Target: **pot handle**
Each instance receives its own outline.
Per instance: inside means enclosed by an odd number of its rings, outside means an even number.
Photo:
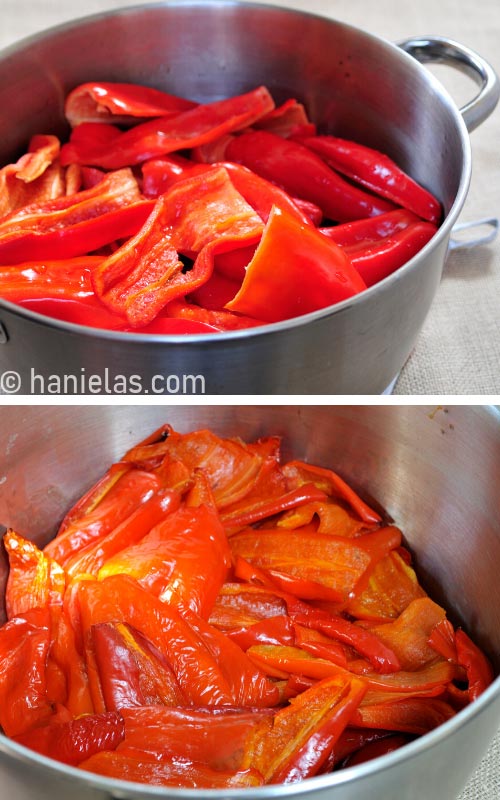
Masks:
[[[498,102],[500,95],[500,84],[497,74],[490,64],[474,51],[463,45],[445,37],[432,36],[410,38],[397,43],[399,47],[412,56],[421,63],[443,63],[462,71],[474,80],[480,87],[479,93],[469,102],[460,109],[464,121],[469,132],[475,129],[492,113]]]

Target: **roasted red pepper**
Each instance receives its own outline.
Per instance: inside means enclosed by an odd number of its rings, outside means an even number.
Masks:
[[[352,180],[360,183],[368,189],[412,211],[422,218],[435,224],[439,223],[442,213],[440,204],[431,193],[418,184],[396,165],[394,161],[384,154],[366,146],[333,136],[316,136],[301,139],[302,143],[322,157],[327,163]]]
[[[173,117],[167,116],[143,123],[123,133],[113,126],[96,123],[83,123],[74,128],[69,143],[63,145],[61,152],[61,164],[77,163],[111,169],[133,165],[174,151],[197,146],[215,139],[225,133],[247,127],[274,107],[274,103],[266,87],[259,87],[245,94],[192,108]]]
[[[230,141],[225,152],[225,159],[242,164],[263,177],[281,187],[290,194],[311,201],[321,208],[325,217],[337,222],[345,222],[375,215],[391,210],[394,206],[389,202],[363,191],[344,180],[325,164],[323,160],[308,148],[298,142],[287,140],[267,131],[255,131],[242,134]]]

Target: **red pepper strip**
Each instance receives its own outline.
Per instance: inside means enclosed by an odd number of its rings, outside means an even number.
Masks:
[[[375,729],[347,727],[339,738],[326,763],[323,772],[328,772],[333,770],[337,765],[341,765],[352,755],[366,745],[380,741],[388,737],[387,732],[382,731]]]
[[[158,316],[149,324],[141,328],[133,329],[137,333],[171,335],[203,334],[218,333],[223,329],[214,324],[193,318],[171,318],[163,316]]]
[[[116,711],[102,714],[91,714],[65,722],[55,722],[49,721],[42,725],[15,737],[15,741],[43,755],[63,763],[75,766],[99,752],[113,750],[124,737],[124,722],[121,716]]]
[[[412,739],[402,734],[388,736],[365,744],[354,754],[348,757],[342,766],[349,767],[369,761],[395,751],[401,747],[406,745]]]
[[[219,311],[223,310],[224,306],[234,298],[238,291],[241,285],[240,281],[233,280],[215,271],[206,283],[198,287],[194,292],[190,294],[189,300],[201,307],[202,311]],[[0,272],[0,293],[1,291],[1,270]],[[240,251],[231,251],[230,255],[235,252]],[[223,312],[228,315],[231,312]]]
[[[51,604],[61,604],[66,582],[65,574],[59,564],[39,550],[34,543],[17,534],[13,530],[9,530],[3,537],[3,542],[9,558],[9,568],[5,596],[6,610],[8,619],[24,613],[32,608],[47,607]]]
[[[290,580],[288,584],[301,596],[303,587],[308,600],[315,596],[312,588],[316,588],[316,599],[330,599],[334,602],[339,602],[347,597],[361,575],[370,565],[370,556],[367,551],[350,542],[346,545],[345,540],[328,535],[318,534],[313,530],[285,531],[278,529],[268,529],[256,530],[249,529],[237,533],[229,538],[230,546],[234,557],[241,557],[257,567],[266,569],[275,586],[274,573],[279,578],[289,575]]]
[[[100,256],[83,256],[59,261],[38,261],[16,265],[0,267],[0,296],[4,299],[17,303],[21,301],[42,299],[78,299],[93,296],[91,277],[92,271],[104,260]]]
[[[66,299],[59,297],[28,299],[20,299],[16,301],[17,305],[50,318],[87,327],[109,330],[129,331],[132,329],[127,324],[123,317],[110,311],[92,294],[91,296]],[[80,385],[76,377],[65,376],[69,379],[67,383],[69,392],[82,393],[86,389],[79,389]],[[123,392],[129,389],[117,388],[111,391],[119,391]],[[131,386],[128,382],[125,386]]]
[[[128,118],[138,118],[173,116],[197,106],[194,102],[164,92],[157,89],[130,83],[103,83],[87,83],[79,85],[67,95],[65,103],[65,115],[72,127],[82,122],[107,122],[111,120],[118,124],[135,121]]]
[[[283,514],[277,522],[277,527],[288,529],[298,528],[310,524],[316,520],[319,522],[317,529],[319,533],[326,533],[349,538],[356,537],[367,530],[365,524],[350,511],[331,498],[325,500],[312,502]]]
[[[239,646],[232,641],[223,633],[212,626],[188,607],[180,605],[182,616],[204,644],[209,652],[216,661],[230,688],[234,706],[253,708],[264,708],[276,706],[279,699],[279,691],[276,685],[270,681],[263,671],[245,654]]]
[[[312,501],[320,501],[326,498],[326,494],[311,483],[286,492],[281,496],[258,500],[251,505],[246,505],[242,508],[224,512],[220,515],[225,528],[238,528],[249,526],[266,518],[277,514],[288,509],[292,509]]]
[[[76,550],[104,538],[118,525],[124,521],[133,511],[150,498],[159,487],[159,481],[153,474],[139,470],[126,471],[109,490],[95,508],[81,518],[77,519],[56,536],[44,549],[44,553],[58,561],[63,566],[73,557]]]
[[[290,98],[255,122],[253,127],[257,128],[261,130],[266,130],[285,138],[298,134],[311,136],[315,136],[315,125],[309,120],[304,105],[300,103],[294,98]]]
[[[403,670],[418,670],[436,658],[436,651],[428,645],[428,640],[435,626],[444,620],[446,616],[445,610],[428,598],[424,597],[412,601],[395,621],[382,624],[369,629],[395,653]]]
[[[56,260],[86,254],[120,238],[135,234],[151,211],[152,201],[141,201],[137,183],[130,170],[126,169],[111,173],[93,188],[39,204],[29,205],[8,215],[0,223],[0,264],[23,263],[28,261],[42,259]]]
[[[59,668],[65,676],[66,694],[64,705],[72,718],[94,713],[94,708],[90,692],[88,677],[83,657],[77,649],[75,638],[75,632],[71,623],[67,609],[65,607],[60,614],[55,635],[52,642],[49,657]]]
[[[175,183],[189,176],[189,174],[193,169],[194,165],[192,161],[178,154],[171,154],[171,155],[149,160],[143,163],[141,168],[143,180],[142,185],[143,194],[148,198],[157,198],[164,193]]]
[[[446,660],[454,663],[458,663],[458,657],[455,639],[455,632],[452,624],[448,619],[444,618],[439,621],[433,628],[427,641],[428,645]]]
[[[348,664],[345,650],[343,646],[329,637],[319,631],[294,623],[293,628],[295,632],[295,643],[309,654],[326,659],[346,669],[348,668]]]
[[[6,735],[11,737],[19,735],[40,723],[52,713],[52,708],[47,696],[46,685],[46,666],[50,642],[50,616],[49,609],[44,607],[30,609],[23,614],[12,618],[0,628],[0,725]]]
[[[295,141],[288,140],[267,131],[253,131],[236,137],[226,147],[226,159],[243,164],[259,175],[280,186],[292,196],[296,196],[310,201],[320,207],[325,217],[337,222],[346,222],[386,212],[394,208],[392,203],[372,195],[350,184],[326,165],[324,161],[307,147]]]
[[[457,652],[458,664],[465,668],[467,674],[469,699],[471,702],[479,697],[492,682],[494,678],[494,674],[490,663],[484,654],[462,629],[459,628],[455,633],[455,641]]]
[[[380,515],[366,504],[352,488],[337,474],[331,470],[295,460],[284,465],[283,470],[291,487],[307,482],[314,481],[317,486],[333,496],[339,497],[346,501],[364,522],[368,524],[373,524],[381,521]]]
[[[423,735],[442,724],[455,715],[454,709],[446,701],[436,698],[414,697],[402,698],[396,701],[362,705],[356,710],[351,719],[351,725],[359,727],[377,728],[385,730],[399,731],[417,735]]]
[[[16,163],[7,165],[0,170],[0,219],[14,211],[29,204],[59,197],[65,193],[64,176],[58,160],[60,145],[58,137],[47,135],[36,135],[31,139],[28,151]]]
[[[383,214],[338,225],[320,228],[321,233],[342,247],[353,247],[357,245],[364,247],[394,235],[412,224],[420,221],[417,215],[406,209],[396,209]]]
[[[170,668],[148,644],[146,640],[140,641],[139,634],[135,634],[127,625],[119,622],[110,622],[91,626],[91,636],[105,704],[107,711],[118,711],[125,707],[159,704],[176,706],[186,704],[186,699]]]
[[[241,129],[250,125],[274,107],[274,103],[267,89],[262,86],[248,93],[196,107],[180,113],[174,117],[166,116],[143,123],[123,133],[112,126],[106,125],[107,131],[98,135],[92,123],[83,123],[75,128],[68,143],[62,146],[61,163],[65,166],[73,162],[110,169],[133,165],[178,150],[195,147],[218,138],[225,133]],[[107,147],[103,141],[107,136]]]
[[[258,772],[252,769],[235,772],[228,772],[211,769],[202,763],[195,763],[186,761],[172,762],[159,762],[154,759],[121,750],[121,751],[104,751],[93,756],[80,764],[78,768],[107,777],[158,786],[167,786],[197,789],[240,789],[262,786],[262,779]]]
[[[224,630],[225,635],[232,641],[236,643],[244,652],[251,646],[257,644],[278,645],[293,645],[295,641],[294,629],[289,617],[282,615],[271,617],[247,626],[235,627]]]
[[[174,762],[180,759],[204,764],[212,769],[236,771],[241,768],[245,748],[257,732],[271,728],[273,712],[267,709],[207,708],[174,708],[155,705],[123,709],[125,724],[125,740],[119,745],[118,752],[124,751],[154,758],[163,762]]]
[[[236,296],[225,308],[269,322],[281,321],[322,309],[358,294],[365,288],[365,283],[342,250],[333,243],[329,242],[311,226],[304,226],[293,216],[275,206],[272,211],[254,256],[248,267],[240,290]]]
[[[203,469],[214,493],[214,498],[219,511],[242,498],[251,491],[258,479],[265,458],[240,440],[220,437],[208,430],[201,430],[183,434],[172,430],[165,442],[165,451],[171,457],[182,462],[190,470]]]
[[[106,559],[98,574],[99,581],[114,574],[126,574],[132,576],[145,589],[163,601],[177,603],[180,599],[203,617],[208,617],[231,564],[230,552],[225,532],[216,511],[204,506],[187,508],[182,507],[167,516],[138,542],[122,549],[113,556]],[[211,565],[207,574],[207,564]]]
[[[376,565],[369,578],[367,586],[355,597],[349,600],[345,607],[345,611],[358,619],[367,620],[376,623],[388,622],[397,618],[412,601],[418,598],[425,597],[425,592],[420,586],[414,570],[402,559],[398,547],[382,558]]]
[[[163,313],[169,317],[172,321],[177,320],[185,322],[187,324],[199,324],[222,331],[239,330],[259,326],[265,324],[264,322],[250,317],[223,310],[216,310],[203,308],[193,303],[186,302],[182,299],[178,299],[170,302],[165,308]],[[203,250],[198,259],[211,256],[208,252],[211,247],[211,244]],[[162,317],[156,318],[160,322]],[[210,270],[206,270],[208,275]]]
[[[78,598],[82,617],[83,631],[88,632],[93,625],[105,622],[123,622],[140,632],[167,660],[174,672],[177,681],[185,693],[189,703],[202,706],[232,705],[234,701],[230,688],[216,659],[211,655],[203,641],[174,606],[162,602],[141,587],[127,575],[114,575],[102,581],[82,581],[77,584]]]
[[[275,715],[272,728],[254,739],[250,752],[247,756],[248,763],[262,774],[266,783],[291,783],[310,777],[318,773],[359,704],[366,690],[364,684],[358,680],[335,677],[325,679],[296,697],[293,702]]]
[[[176,511],[180,504],[180,497],[178,493],[169,489],[160,489],[144,502],[104,537],[83,547],[78,548],[73,555],[68,558],[65,564],[65,569],[68,574],[75,576],[81,573],[96,576],[105,563],[121,551],[137,543],[159,523],[170,514]]]
[[[110,256],[93,274],[96,295],[110,308],[126,315],[129,322],[135,327],[149,323],[169,301],[190,292],[208,280],[213,270],[213,256],[217,249],[233,249],[240,244],[259,240],[262,230],[262,222],[233,186],[225,169],[216,167],[178,183],[156,201],[155,209],[141,231]],[[191,270],[183,275],[184,264],[177,256],[177,252],[199,254]]]
[[[442,215],[441,205],[436,198],[397,166],[395,162],[386,155],[366,146],[350,141],[331,136],[317,136],[302,139],[303,144],[319,155],[335,169],[372,191],[414,212],[420,217],[438,225]]]
[[[123,460],[112,465],[103,476],[84,493],[68,511],[62,521],[57,532],[57,536],[61,534],[72,524],[95,509],[105,496],[123,475],[133,467],[132,463],[127,463]]]
[[[222,587],[208,621],[214,626],[222,630],[227,630],[237,627],[249,627],[260,621],[287,615],[287,609],[286,604],[279,594],[251,584],[235,583],[225,583]]]
[[[421,250],[434,235],[437,229],[436,225],[426,222],[417,222],[398,232],[393,235],[374,243],[366,245],[355,245],[344,248],[352,263],[369,287],[377,283],[387,277],[402,266]]]

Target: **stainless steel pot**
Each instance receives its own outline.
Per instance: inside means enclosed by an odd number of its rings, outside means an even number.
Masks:
[[[5,302],[0,302],[0,366],[20,375],[3,389],[35,393],[49,392],[50,376],[66,374],[80,379],[62,387],[66,393],[87,391],[89,375],[98,376],[89,392],[110,392],[116,388],[116,376],[126,376],[130,390],[157,393],[300,393],[381,394],[402,368],[422,326],[439,283],[452,227],[463,205],[469,185],[471,160],[468,132],[485,119],[496,105],[500,88],[494,72],[484,60],[465,47],[443,38],[410,39],[398,46],[344,24],[309,14],[270,6],[222,2],[169,2],[114,11],[67,24],[26,40],[4,52],[0,59],[0,163],[19,153],[32,132],[65,132],[62,113],[64,93],[80,82],[98,79],[144,82],[201,101],[210,101],[266,83],[278,101],[292,95],[304,101],[322,130],[357,139],[387,152],[442,200],[447,218],[433,240],[404,268],[357,298],[297,319],[247,331],[201,336],[152,336],[104,332],[53,321]],[[469,74],[482,88],[461,112],[421,61],[444,61]],[[130,376],[139,376],[131,388]]]
[[[465,624],[492,658],[497,674],[500,670],[500,585],[497,578],[500,559],[500,414],[498,409],[460,406],[441,409],[395,406],[352,407],[270,406],[216,407],[94,406],[72,407],[4,407],[0,429],[0,521],[43,544],[49,540],[66,508],[101,474],[105,466],[138,440],[167,420],[183,432],[207,425],[220,434],[252,438],[270,432],[285,436],[285,457],[298,456],[338,469],[366,498],[373,496],[400,525],[415,556],[420,576],[433,596],[453,611],[453,621]],[[167,790],[103,779],[40,757],[0,735],[0,782],[3,796],[18,800],[88,800],[172,798],[268,800],[290,796],[330,800],[419,800],[423,797],[454,800],[495,733],[500,716],[500,677],[477,701],[441,727],[393,754],[360,766],[288,786],[269,786],[258,790],[220,791]]]

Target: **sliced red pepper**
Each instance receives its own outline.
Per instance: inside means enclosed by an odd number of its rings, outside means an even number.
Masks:
[[[93,294],[89,296],[68,299],[59,297],[28,299],[16,300],[17,305],[50,318],[88,327],[109,330],[125,331],[130,329],[123,317],[110,311]],[[75,394],[85,390],[77,388],[81,385],[76,381]],[[70,380],[68,386],[72,385]]]
[[[0,628],[0,725],[7,736],[18,736],[49,717],[52,712],[51,704],[47,696],[46,669],[50,640],[50,617],[49,608],[39,606],[14,617]]]
[[[320,228],[321,233],[342,247],[353,247],[357,245],[364,247],[392,236],[414,223],[419,222],[419,216],[408,210],[399,208],[383,214],[333,226]]]
[[[255,123],[253,127],[262,130],[270,131],[285,138],[295,135],[303,135],[315,136],[315,126],[309,119],[307,113],[303,104],[298,102],[295,98],[289,98],[280,105],[268,113]]]
[[[48,557],[32,542],[23,538],[11,529],[3,536],[3,542],[9,558],[9,571],[6,588],[5,597],[7,616],[10,619],[26,612],[33,608],[47,608],[51,604],[62,604],[66,581],[65,573],[58,563]]]
[[[346,604],[345,609],[351,615],[359,619],[377,622],[386,622],[396,618],[401,614],[411,601],[425,596],[425,592],[420,586],[414,570],[402,558],[398,548],[390,552],[379,561],[370,575],[367,586]]]
[[[56,631],[52,641],[49,657],[59,668],[65,677],[66,689],[66,695],[64,701],[64,705],[73,718],[94,713],[94,706],[92,700],[86,668],[84,660],[76,645],[75,632],[71,623],[68,611],[64,608],[59,617]]]
[[[312,484],[306,484],[302,486],[284,493],[280,496],[267,499],[258,500],[250,505],[246,504],[243,508],[227,510],[220,516],[224,525],[229,528],[239,528],[251,525],[268,517],[273,516],[285,510],[294,508],[313,501],[320,501],[326,498],[325,493]]]
[[[427,641],[429,646],[445,659],[454,663],[458,663],[458,657],[455,639],[455,632],[452,624],[448,619],[444,618],[437,623],[433,628]]]
[[[230,310],[270,322],[280,321],[321,309],[354,296],[366,288],[363,280],[340,248],[327,240],[311,226],[304,226],[293,216],[275,206],[270,216],[254,256],[247,268],[242,286],[236,297],[225,306]]]
[[[15,303],[21,302],[24,306],[26,300],[67,299],[82,299],[93,296],[93,291],[91,278],[92,272],[104,259],[98,256],[83,256],[59,261],[38,261],[9,266],[0,266],[0,297]]]
[[[84,123],[74,128],[69,141],[61,149],[61,164],[66,165],[73,162],[110,169],[133,165],[174,151],[197,146],[216,139],[225,133],[241,129],[250,125],[274,107],[274,103],[266,87],[259,87],[253,91],[223,100],[198,106],[172,117],[166,116],[143,123],[123,133],[113,126],[100,124],[106,131],[97,131],[94,123]]]
[[[438,225],[442,215],[441,205],[436,198],[401,169],[387,155],[361,144],[331,136],[317,136],[302,139],[303,144],[322,157],[338,171],[372,191],[412,211],[420,217]]]
[[[0,170],[0,219],[20,208],[30,204],[57,198],[65,194],[65,186],[64,173],[58,161],[60,143],[57,137],[50,135],[37,135],[31,138],[28,150],[16,163],[7,165]]]
[[[492,682],[494,677],[493,671],[489,661],[484,654],[463,630],[460,627],[455,634],[455,641],[457,652],[458,664],[465,668],[467,675],[469,700],[472,701],[478,698]]]
[[[127,707],[159,704],[166,705],[183,705],[187,701],[169,665],[162,660],[149,643],[123,623],[117,622],[108,622],[92,626],[91,635],[105,706],[108,711],[118,711]]]
[[[194,303],[187,302],[181,298],[168,303],[163,312],[171,322],[177,321],[192,325],[196,324],[221,331],[241,330],[262,325],[266,322],[222,309],[219,310],[204,308]],[[212,258],[208,252],[212,245],[208,245],[201,253],[198,260],[205,256],[209,259]],[[210,274],[209,282],[213,276],[213,261],[206,274]],[[159,324],[164,317],[157,317],[155,321]]]
[[[72,558],[75,550],[104,538],[118,525],[124,521],[137,507],[150,498],[159,487],[159,480],[151,473],[139,470],[132,470],[126,472],[119,478],[95,507],[81,518],[77,519],[56,536],[44,549],[45,554],[53,558],[64,567],[67,561]]]
[[[371,628],[372,632],[395,653],[403,670],[418,670],[437,657],[434,649],[429,646],[428,640],[435,626],[445,619],[446,614],[445,610],[428,598],[424,597],[412,601],[395,621],[382,624]]]
[[[363,704],[356,710],[351,719],[351,725],[359,727],[377,728],[389,731],[399,731],[417,735],[423,735],[442,724],[454,716],[455,710],[446,702],[438,698],[404,697],[395,701]]]
[[[97,542],[92,542],[85,546],[78,548],[73,555],[66,560],[65,569],[67,573],[74,576],[83,573],[96,576],[103,565],[118,553],[138,542],[166,517],[177,510],[180,504],[180,497],[178,493],[169,489],[165,489],[154,493],[150,498],[146,500],[103,538],[99,538]]]
[[[262,230],[262,223],[253,210],[234,189],[225,169],[215,167],[196,176],[179,182],[157,200],[154,210],[141,231],[110,256],[93,274],[95,293],[111,309],[125,315],[132,326],[138,327],[151,321],[169,301],[185,295],[207,281],[213,270],[213,250],[204,251],[205,246],[211,245],[215,248],[234,248],[233,240],[258,240]],[[184,274],[184,265],[177,252],[198,255],[192,269]]]
[[[262,774],[266,783],[290,783],[310,777],[318,773],[359,704],[366,690],[365,686],[356,679],[345,680],[337,677],[325,679],[296,697],[287,707],[276,713],[271,730],[265,731],[254,740],[252,749],[247,756],[248,763]]]
[[[149,160],[143,163],[141,168],[143,181],[142,184],[143,193],[146,197],[155,199],[165,192],[175,183],[189,176],[195,166],[192,161],[178,154],[171,154],[171,155]]]
[[[358,244],[344,248],[354,266],[360,274],[368,287],[376,284],[401,267],[422,249],[436,233],[437,228],[434,224],[426,222],[416,222],[388,237],[366,245]]]
[[[295,632],[295,644],[308,653],[319,658],[324,658],[346,669],[348,666],[345,648],[339,643],[319,631],[294,623],[293,628]]]
[[[206,310],[211,311],[219,311],[223,310],[225,305],[233,299],[241,286],[241,282],[226,277],[215,271],[206,283],[197,288],[194,292],[190,294],[189,300],[200,306],[202,311]],[[1,272],[0,270],[0,292],[1,290]]]
[[[233,627],[223,632],[244,651],[253,645],[259,644],[276,645],[293,645],[295,641],[294,629],[290,619],[285,614],[265,619],[247,626]]]
[[[336,473],[331,470],[297,460],[293,460],[284,465],[283,470],[291,486],[300,485],[305,482],[313,481],[319,487],[330,495],[341,498],[347,502],[364,522],[368,524],[373,524],[381,521],[380,515],[365,503],[353,489]]]
[[[350,184],[335,172],[315,153],[299,142],[284,139],[270,132],[262,130],[244,133],[234,138],[227,146],[225,155],[227,160],[243,164],[259,175],[276,184],[292,195],[308,200],[320,207],[325,217],[335,222],[346,222],[390,211],[394,208],[392,203],[368,193]]]
[[[40,259],[58,260],[86,254],[120,238],[135,234],[151,212],[152,202],[141,199],[137,183],[129,168],[110,173],[98,184],[91,189],[38,204],[25,206],[0,220],[0,263],[5,264],[23,263]]]
[[[49,722],[15,737],[17,742],[43,755],[67,764],[75,766],[99,752],[114,750],[124,736],[124,722],[122,716],[114,712],[109,712],[104,714],[88,715],[65,722]]]
[[[67,95],[65,103],[65,115],[72,127],[83,122],[106,122],[111,120],[118,124],[135,121],[136,118],[175,116],[182,112],[198,106],[193,102],[164,92],[157,89],[130,83],[118,83],[100,82],[98,83],[85,83],[78,86]]]
[[[135,578],[141,586],[164,601],[176,603],[180,600],[198,612],[201,616],[208,617],[231,564],[229,547],[224,529],[216,512],[206,506],[192,507],[183,507],[168,515],[136,543],[125,547],[106,559],[98,574],[100,580],[114,574],[127,574]],[[207,574],[207,564],[211,565]]]
[[[251,584],[241,583],[225,583],[219,594],[209,619],[209,623],[222,630],[227,630],[236,627],[248,627],[260,621],[288,615],[285,601],[277,593]]]
[[[146,783],[155,786],[185,787],[195,789],[239,789],[256,787],[262,785],[262,779],[258,772],[250,769],[236,772],[232,771],[226,772],[212,769],[203,764],[186,761],[172,762],[162,762],[123,750],[118,751],[104,751],[93,756],[80,764],[80,769],[96,773],[100,775],[121,780]]]
[[[411,738],[402,734],[398,734],[385,737],[365,744],[354,754],[346,759],[343,765],[345,767],[349,767],[357,765],[393,752],[407,744]]]
[[[347,537],[357,537],[366,529],[366,525],[353,513],[331,497],[327,497],[325,500],[311,502],[284,513],[276,523],[277,527],[288,529],[298,528],[312,523],[317,520],[317,529],[319,533],[325,533]]]
[[[141,587],[127,575],[113,575],[102,581],[83,581],[78,584],[78,600],[81,610],[84,631],[88,633],[92,625],[104,622],[124,622],[140,632],[167,660],[186,695],[188,702],[198,705],[232,705],[234,701],[230,688],[217,661],[210,653],[200,637],[180,614],[176,607],[162,602]]]

